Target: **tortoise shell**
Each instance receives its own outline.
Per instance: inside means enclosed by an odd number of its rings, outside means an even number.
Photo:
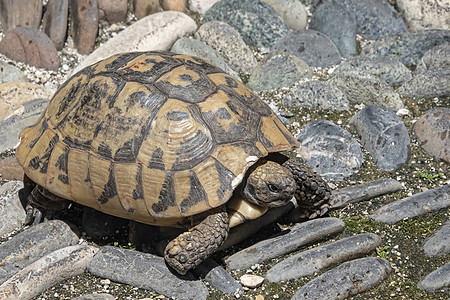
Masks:
[[[268,105],[243,84],[220,69],[201,59],[189,56],[163,52],[132,52],[113,56],[81,70],[61,86],[38,121],[21,132],[21,142],[16,151],[16,156],[28,177],[54,194],[109,214],[153,225],[175,225],[180,219],[210,210],[227,202],[251,165],[269,153],[288,150],[299,145],[295,139],[280,121]]]

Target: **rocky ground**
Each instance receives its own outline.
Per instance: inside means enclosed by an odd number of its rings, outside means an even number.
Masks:
[[[1,30],[0,55],[0,141],[2,185],[0,189],[1,236],[0,257],[4,268],[0,272],[0,296],[13,300],[26,290],[25,299],[70,299],[93,293],[104,293],[98,299],[136,299],[174,297],[182,299],[334,299],[449,299],[450,277],[449,185],[450,165],[450,32],[437,13],[435,24],[429,25],[430,15],[423,18],[425,30],[407,14],[413,5],[404,1],[343,1],[339,5],[332,1],[268,1],[272,7],[260,1],[248,1],[221,1],[211,8],[193,12],[195,6],[209,1],[193,1],[187,14],[165,11],[137,20],[130,8],[125,19],[112,25],[100,22],[94,50],[90,55],[80,55],[86,45],[70,36],[56,53],[59,64],[53,71],[55,59],[41,59],[39,67],[29,65],[36,62],[8,55],[20,44],[4,43],[10,32]],[[76,70],[114,52],[140,51],[161,49],[203,57],[244,82],[268,102],[300,142],[301,147],[296,154],[325,178],[334,189],[332,208],[327,217],[295,224],[292,213],[273,222],[273,218],[287,212],[277,211],[260,221],[235,230],[232,236],[236,244],[215,254],[205,267],[181,279],[169,272],[155,250],[156,243],[142,253],[133,249],[142,247],[128,242],[128,223],[90,211],[83,219],[83,209],[75,205],[61,216],[73,228],[55,220],[32,228],[22,227],[23,211],[18,200],[21,173],[11,156],[21,129],[35,121],[57,88]],[[36,35],[21,31],[15,35],[22,39],[32,39]]]

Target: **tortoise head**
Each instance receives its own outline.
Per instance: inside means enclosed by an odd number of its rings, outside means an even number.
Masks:
[[[252,170],[251,169],[244,186],[243,193],[245,198],[249,201],[260,206],[271,207],[283,206],[289,202],[294,195],[297,185],[295,180],[290,170],[289,170],[275,162],[269,161],[265,161]]]

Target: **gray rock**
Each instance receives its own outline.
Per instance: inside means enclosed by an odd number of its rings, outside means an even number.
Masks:
[[[299,153],[306,163],[309,166],[327,180],[341,180],[352,175],[355,171],[359,169],[363,161],[362,152],[358,143],[349,132],[342,128],[327,120],[317,120],[309,123],[304,127],[296,138],[300,143]]]
[[[339,3],[333,2],[325,2],[318,6],[311,19],[309,26],[310,29],[318,31],[324,34],[330,38],[336,46],[342,56],[348,58],[356,54],[356,38],[357,24],[355,16]]]
[[[59,249],[46,255],[41,258],[17,273],[10,278],[0,286],[0,294],[4,300],[29,299],[37,295],[61,281],[83,273],[90,263],[94,255],[98,249],[92,246],[84,245],[75,245]]]
[[[450,221],[447,221],[443,226],[434,232],[431,236],[427,238],[423,245],[423,249],[426,255],[431,256],[437,256],[444,255],[450,253]]]
[[[386,82],[378,77],[369,74],[361,73],[340,73],[332,77],[329,81],[335,84],[346,96],[351,103],[360,104],[362,103],[366,105],[381,105],[396,111],[404,107],[403,103],[399,96]]]
[[[174,44],[171,49],[171,52],[199,57],[208,61],[225,71],[227,73],[240,80],[239,75],[227,65],[222,57],[216,53],[216,52],[212,47],[201,41],[193,39],[187,38],[179,38]]]
[[[329,37],[317,31],[311,30],[297,30],[286,35],[276,43],[272,49],[272,52],[285,52],[296,56],[302,59],[311,67],[324,67],[324,68],[339,64],[341,60],[339,51]]]
[[[113,300],[117,299],[113,296],[109,294],[103,293],[92,293],[94,294],[89,294],[80,296],[72,299],[73,300]]]
[[[292,252],[301,247],[337,234],[344,230],[345,224],[340,220],[336,218],[322,218],[296,224],[295,226],[277,236],[257,243],[247,248],[235,253],[226,259],[225,262],[230,269],[244,269],[258,263]]]
[[[400,95],[404,97],[419,98],[431,98],[450,95],[450,67],[449,69],[429,71],[425,73],[421,74],[417,74],[409,81],[403,84],[397,91]]]
[[[391,57],[399,59],[402,63],[406,65],[419,62],[420,60],[428,50],[438,45],[450,42],[450,31],[446,30],[425,30],[413,32],[405,33],[398,36],[389,37],[384,40],[372,43],[363,48],[361,55],[373,57]]]
[[[235,280],[223,267],[218,264],[213,260],[208,258],[202,263],[191,271],[198,277],[204,278],[212,287],[221,291],[226,294],[231,295],[243,295],[244,291],[240,283]]]
[[[24,109],[18,114],[13,115],[8,118],[4,120],[0,121],[0,127],[2,130],[0,133],[0,153],[8,149],[14,148],[18,145],[19,141],[19,135],[22,130],[27,126],[34,124],[39,117],[45,109],[49,101],[48,99],[34,99],[22,104]]]
[[[80,54],[88,54],[92,52],[98,33],[99,15],[98,4],[98,0],[70,0],[69,2],[71,19],[71,35],[73,39],[74,46]]]
[[[401,119],[393,112],[384,107],[375,105],[370,105],[361,110],[351,118],[349,122],[356,130],[364,147],[374,159],[380,169],[388,171],[395,170],[408,161],[410,152],[410,138],[406,127]]]
[[[268,4],[260,0],[222,0],[214,4],[205,14],[203,21],[204,23],[215,20],[225,22],[233,27],[239,32],[243,39],[249,46],[270,48],[278,40],[289,32],[289,28],[276,11]]]
[[[366,39],[373,40],[378,40],[402,33],[407,32],[407,27],[400,15],[387,1],[383,0],[325,0],[321,1],[316,1],[321,5],[325,5],[321,3],[333,2],[337,3],[345,7],[351,14],[355,16],[357,24],[357,33],[361,35]]]
[[[20,1],[8,0],[2,0],[0,3],[0,22],[2,26],[4,31],[10,30],[20,26],[25,27],[30,27],[38,30],[41,21],[42,13],[43,2],[39,0],[24,0]]]
[[[215,3],[219,1],[217,0],[190,0],[189,2],[188,0],[189,9],[190,11],[198,13],[202,15],[204,15],[207,10]]]
[[[178,277],[171,272],[166,265],[163,258],[155,256],[151,254],[109,246],[105,246],[95,255],[89,267],[89,272],[94,275],[109,279],[116,282],[125,283],[137,287],[151,290],[169,297],[173,297],[179,299],[206,299],[208,292],[207,288],[201,281],[195,280],[190,272],[186,275]]]
[[[428,71],[439,70],[450,69],[450,43],[444,43],[439,45],[428,50],[420,60],[416,68],[416,74],[423,74]]]
[[[364,233],[342,239],[323,246],[317,247],[301,252],[286,259],[272,267],[266,274],[266,279],[270,282],[276,282],[288,280],[306,276],[312,275],[325,269],[343,262],[361,257],[371,252],[381,244],[381,239],[378,235],[371,233]]]
[[[19,196],[19,190],[24,187],[23,182],[19,181],[10,181],[0,186],[0,216],[2,216],[0,219],[0,238],[15,230],[20,228],[25,220],[25,211],[21,203]]]
[[[407,198],[400,200],[398,200],[383,206],[374,212],[371,216],[375,221],[390,224],[394,224],[405,219],[416,217],[437,210],[446,208],[450,206],[450,185],[448,184],[434,189],[419,193]]]
[[[413,127],[413,131],[417,140],[428,153],[450,164],[450,108],[446,107],[437,107],[429,110],[417,120]]]
[[[379,196],[391,193],[397,192],[403,188],[400,182],[394,179],[388,178],[382,178],[376,180],[352,186],[341,188],[337,190],[332,191],[332,195],[330,203],[330,209],[335,209],[344,207],[352,203],[356,203],[369,200]]]
[[[195,34],[195,38],[201,40],[216,50],[224,59],[230,68],[237,72],[248,74],[256,67],[257,63],[252,51],[245,43],[237,30],[226,23],[218,21],[212,21],[204,24],[199,28]]]
[[[450,29],[449,13],[450,3],[448,2],[442,2],[431,0],[396,0],[395,5],[402,14],[404,19],[407,24],[410,31],[414,31],[424,29]]]
[[[281,53],[277,54],[273,53],[263,64],[256,67],[251,74],[247,85],[252,89],[256,91],[264,91],[273,90],[285,87],[289,87],[298,81],[303,78],[309,78],[311,75],[311,71],[308,65],[301,59],[293,55]]]
[[[18,68],[13,65],[7,63],[2,61],[0,61],[0,84],[6,83],[8,82],[23,81],[27,81],[27,79],[24,73]]]
[[[412,77],[411,71],[397,59],[389,57],[376,57],[374,58],[359,56],[346,61],[340,64],[333,73],[332,76],[344,73],[351,74],[355,74],[363,76],[363,74],[368,74],[376,76],[385,81],[390,85],[399,85],[411,79]]]
[[[349,110],[349,103],[345,95],[333,83],[316,80],[310,80],[312,81],[301,82],[295,85],[286,95],[282,100],[283,104],[289,107],[305,107],[318,110],[324,109],[337,110]]]
[[[274,8],[292,30],[305,29],[307,24],[307,13],[305,8],[301,2],[296,0],[262,0],[267,3]]]
[[[57,50],[62,50],[64,46],[66,39],[68,23],[68,0],[49,0],[44,14],[42,23],[44,33],[51,39]]]
[[[305,285],[293,296],[292,300],[311,299],[344,299],[350,296],[353,296],[366,291],[377,285],[388,276],[392,269],[387,260],[375,257],[367,257],[358,259],[344,263],[337,267],[312,280]]]
[[[14,274],[37,260],[41,257],[58,249],[76,244],[79,240],[77,235],[73,232],[67,224],[61,221],[55,220],[36,225],[18,234],[9,240],[0,245],[0,261],[3,262],[0,271],[0,283],[2,283]]]
[[[417,286],[419,289],[429,291],[429,292],[446,291],[450,289],[450,262],[444,265],[431,273],[419,282]]]

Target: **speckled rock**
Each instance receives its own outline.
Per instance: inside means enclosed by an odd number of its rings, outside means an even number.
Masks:
[[[413,31],[425,29],[443,29],[450,30],[450,22],[448,14],[450,10],[450,2],[446,1],[422,0],[397,0],[396,3],[405,20],[409,30]]]
[[[214,4],[205,14],[203,22],[207,22],[215,20],[222,21],[227,23],[239,31],[243,39],[249,46],[270,48],[280,39],[289,32],[289,28],[281,17],[270,5],[260,0],[221,0]]]
[[[443,226],[438,229],[430,236],[426,240],[423,245],[423,249],[426,255],[431,256],[437,256],[444,255],[450,253],[450,221],[447,221]]]
[[[403,33],[408,31],[406,25],[398,12],[391,6],[387,0],[325,0],[316,2],[319,3],[336,2],[343,6],[352,14],[356,17],[357,27],[357,33],[364,37],[366,39],[377,40]]]
[[[417,286],[420,289],[432,292],[442,291],[446,291],[450,289],[450,262],[444,265],[426,276],[426,277],[419,282]]]
[[[58,220],[53,220],[31,227],[16,235],[11,239],[5,242],[0,245],[0,261],[2,261],[2,268],[0,268],[0,283],[4,282],[14,274],[44,256],[58,249],[76,244],[79,240],[77,235],[73,232],[67,224]]]
[[[310,29],[318,31],[324,34],[330,38],[336,46],[342,56],[348,58],[356,54],[356,37],[357,25],[355,16],[339,3],[335,2],[326,2],[316,8],[311,19],[309,26]]]
[[[394,224],[402,220],[422,215],[429,212],[450,207],[450,185],[448,184],[443,186],[419,193],[404,199],[395,201],[383,206],[374,212],[371,216],[375,221],[390,224]]]
[[[295,85],[286,95],[282,100],[283,104],[289,107],[305,107],[319,110],[323,109],[338,110],[349,110],[349,103],[345,95],[332,83],[315,80],[310,80],[312,81],[301,82]]]
[[[414,63],[418,63],[425,53],[430,49],[438,45],[450,42],[450,30],[422,30],[424,31],[419,31],[402,34],[398,36],[386,38],[385,40],[375,42],[365,46],[362,50],[361,55],[373,57],[393,57],[399,59],[402,63],[406,65]]]
[[[410,153],[410,139],[408,131],[402,120],[392,111],[382,106],[371,105],[364,108],[356,114],[350,119],[349,123],[357,132],[363,146],[369,153],[377,164],[380,169],[388,171],[395,170],[408,161]]]
[[[190,0],[188,1],[189,9],[190,11],[198,13],[202,15],[204,15],[207,10],[213,5],[220,0]]]
[[[15,230],[20,228],[25,220],[25,211],[20,201],[19,194],[19,190],[23,188],[23,183],[20,181],[10,181],[0,186],[0,216],[3,216],[0,219],[0,238],[10,233]]]
[[[213,287],[221,291],[226,294],[231,295],[243,295],[244,291],[241,285],[233,278],[231,274],[226,271],[225,268],[218,264],[212,259],[208,258],[198,266],[194,269],[190,271],[198,277],[202,278],[206,281]]]
[[[94,63],[118,53],[137,51],[162,50],[169,50],[175,41],[180,37],[191,34],[197,29],[195,21],[183,13],[172,11],[167,11],[153,14],[138,21],[129,26],[124,30],[98,48],[85,59],[73,70],[72,74],[74,74],[83,68]]]
[[[434,156],[445,161],[445,162],[450,163],[450,108],[446,107],[437,107],[429,110],[417,120],[413,127],[413,131],[416,138],[424,149],[429,153]]]
[[[311,76],[312,72],[307,64],[301,59],[296,56],[282,53],[278,54],[274,53],[263,62],[263,63],[255,68],[251,74],[247,85],[255,91],[262,91],[273,90],[291,86],[302,78],[308,78]]]
[[[27,79],[24,73],[18,68],[11,64],[5,63],[7,62],[0,61],[0,84],[11,82],[20,81],[27,81]]]
[[[168,297],[173,297],[177,299],[207,299],[208,291],[205,285],[200,281],[194,279],[191,273],[183,276],[173,274],[166,265],[163,258],[150,254],[116,247],[104,246],[94,257],[88,269],[92,274],[118,282],[125,283],[133,286],[152,290],[162,294]]]
[[[357,104],[374,105],[374,104],[384,106],[395,111],[396,111],[404,107],[404,104],[398,94],[383,80],[373,75],[362,73],[338,73],[328,80],[335,84],[346,96],[349,102]]]
[[[70,0],[69,3],[71,15],[71,32],[74,44],[74,46],[80,54],[90,54],[94,48],[94,46],[98,31],[99,16],[98,7],[98,0]]]
[[[362,153],[358,143],[349,132],[342,128],[327,120],[317,120],[309,123],[304,127],[296,138],[300,143],[300,147],[298,151],[301,157],[305,160],[306,164],[315,170],[319,174],[327,180],[341,180],[350,176],[359,169],[363,161]]]
[[[88,266],[98,249],[92,246],[84,245],[76,245],[63,248],[50,253],[36,261],[22,270],[15,274],[0,286],[0,294],[4,300],[29,299],[37,295],[61,281],[83,273]]]
[[[173,45],[170,51],[175,53],[189,55],[198,57],[206,60],[210,62],[220,68],[227,73],[240,80],[239,75],[227,65],[223,58],[210,46],[203,42],[195,39],[189,38],[179,38]]]
[[[336,218],[321,218],[297,224],[285,233],[269,239],[264,240],[233,254],[224,261],[230,269],[244,269],[250,267],[255,264],[292,252],[301,247],[337,234],[344,230],[345,224],[340,220]]]
[[[62,50],[64,46],[66,40],[68,23],[68,10],[69,4],[68,0],[49,0],[43,17],[42,25],[44,33],[50,38],[54,45],[57,50]]]
[[[368,200],[387,194],[393,193],[399,191],[403,188],[402,184],[398,181],[394,179],[388,178],[382,178],[376,180],[364,183],[341,188],[337,190],[333,190],[331,199],[330,204],[331,209],[341,208],[347,206],[348,204],[355,203]]]
[[[423,74],[429,71],[438,70],[450,69],[450,43],[444,43],[439,45],[428,50],[423,56],[420,61],[417,65],[416,70],[416,74]]]
[[[99,20],[106,20],[110,24],[112,24],[126,20],[127,12],[127,0],[99,0],[98,4],[99,14]]]
[[[103,293],[92,293],[94,294],[89,294],[77,297],[72,299],[73,300],[113,300],[117,299],[113,296],[109,294]]]
[[[266,279],[270,282],[274,282],[285,281],[306,276],[312,275],[323,270],[346,261],[361,257],[371,252],[381,244],[381,239],[378,235],[371,233],[364,233],[349,237],[321,246],[313,248],[309,250],[303,251],[287,258],[272,267],[266,274]]]
[[[428,72],[421,74],[417,74],[409,81],[403,84],[397,91],[400,95],[404,97],[419,98],[430,98],[450,95],[450,67],[449,69],[428,71]]]
[[[292,30],[305,29],[307,24],[307,13],[305,8],[300,1],[292,0],[261,0],[274,8],[280,16],[284,19],[287,24]]]
[[[392,269],[388,260],[375,257],[367,257],[358,259],[344,263],[333,269],[312,280],[305,285],[293,296],[292,300],[311,299],[343,299],[366,291],[377,285],[388,276]]]
[[[346,74],[354,74],[358,76],[364,76],[364,74],[368,74],[376,76],[385,81],[390,85],[399,85],[411,79],[412,77],[411,71],[397,59],[388,57],[380,57],[372,58],[361,56],[359,56],[341,63],[332,74],[332,76],[345,73]]]
[[[44,68],[50,70],[57,70],[60,63],[57,51],[51,40],[41,31],[37,29],[26,27],[16,27],[16,28],[5,32],[0,44],[0,52],[9,58],[18,61],[40,68]]]
[[[244,42],[238,31],[225,22],[215,21],[211,21],[202,25],[195,34],[195,38],[204,42],[216,50],[224,59],[230,68],[237,72],[248,74],[256,67],[257,63],[252,51]]]
[[[4,31],[13,29],[19,26],[33,28],[38,29],[40,25],[42,15],[43,1],[39,0],[0,0],[0,22]]]
[[[272,49],[273,52],[285,52],[296,56],[304,60],[310,67],[329,67],[340,63],[341,59],[339,51],[331,40],[325,35],[319,32],[312,30],[297,30],[286,35],[276,43]]]

